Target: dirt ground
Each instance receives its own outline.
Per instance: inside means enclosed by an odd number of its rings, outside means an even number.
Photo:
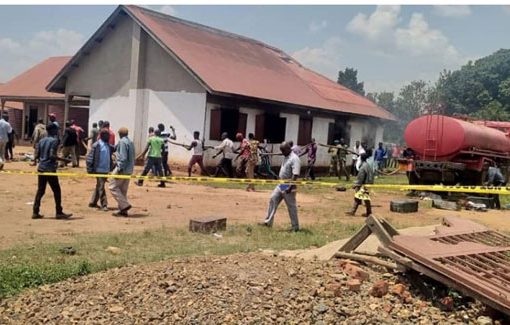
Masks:
[[[32,176],[0,174],[0,248],[5,248],[21,242],[38,239],[47,236],[59,239],[75,233],[125,232],[164,227],[186,228],[191,218],[218,216],[228,217],[228,224],[256,224],[265,217],[270,190],[260,190],[256,192],[247,192],[243,190],[219,188],[205,185],[195,185],[180,183],[169,184],[167,188],[158,188],[154,182],[149,182],[140,187],[131,184],[129,190],[129,198],[133,206],[129,218],[116,218],[111,215],[116,206],[115,202],[108,191],[109,205],[113,211],[105,212],[92,209],[87,206],[95,184],[94,178],[61,178],[64,211],[73,213],[72,219],[64,221],[54,219],[54,210],[53,197],[49,186],[43,200],[41,212],[46,217],[40,221],[30,219],[37,183],[36,177]],[[454,214],[481,222],[498,230],[510,231],[507,211],[492,211],[484,213],[467,211],[453,212],[422,207],[418,213],[408,214],[393,213],[389,211],[389,201],[396,198],[404,198],[403,194],[378,192],[373,194],[374,213],[402,226],[424,225],[438,223],[441,217]],[[345,217],[344,213],[352,204],[352,191],[342,192],[320,190],[318,194],[298,193],[299,214],[300,222],[304,226],[314,223],[337,221],[346,223],[363,222],[362,218]],[[31,171],[36,169],[25,162],[12,162],[5,165],[4,170],[18,170]],[[284,203],[277,214],[275,223],[282,225],[290,224]],[[66,169],[73,172],[85,173],[84,167]]]

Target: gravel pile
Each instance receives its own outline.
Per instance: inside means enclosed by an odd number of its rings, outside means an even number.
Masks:
[[[251,323],[263,324],[274,323],[297,324],[421,324],[468,323],[479,324],[488,319],[479,316],[481,305],[473,303],[452,311],[445,312],[409,292],[408,285],[400,282],[394,275],[345,261],[314,262],[259,254],[238,254],[224,257],[201,257],[185,258],[146,265],[125,267],[74,279],[28,291],[19,296],[0,302],[0,324],[29,324],[44,323],[145,324],[149,323],[186,324]]]

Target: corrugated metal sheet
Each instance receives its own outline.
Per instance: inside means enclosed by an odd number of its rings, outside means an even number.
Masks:
[[[369,100],[330,80],[302,66],[295,60],[280,50],[257,41],[158,13],[136,6],[125,6],[126,10],[151,34],[167,47],[172,52],[202,81],[214,92],[233,94],[309,107],[370,116],[387,119],[394,119],[393,115],[379,107]]]
[[[71,57],[65,56],[60,57],[51,57],[36,65],[16,77],[0,87],[0,97],[36,98],[55,99],[62,99],[65,97],[61,94],[49,92],[45,88],[52,79],[65,65],[69,61]]]

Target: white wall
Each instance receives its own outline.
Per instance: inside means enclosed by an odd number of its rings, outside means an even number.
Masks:
[[[281,113],[280,116],[281,117],[286,119],[286,125],[285,140],[288,141],[292,141],[296,144],[297,142],[299,126],[299,115],[295,114],[285,113]]]
[[[334,123],[334,119],[326,118],[314,117],[312,124],[312,136],[316,141],[318,143],[327,144],[328,138],[329,124]],[[317,154],[316,166],[329,166],[330,161],[330,157],[327,152],[327,148],[318,145]],[[306,165],[306,156],[302,156],[302,164]]]
[[[174,126],[176,132],[177,138],[176,142],[188,144],[193,140],[193,131],[199,131],[202,137],[205,116],[206,96],[204,93],[168,92],[146,90],[145,89],[148,109],[148,126],[152,126],[156,128],[158,123],[163,123],[168,131],[170,125]],[[191,152],[179,146],[171,145],[169,155],[171,163],[187,164],[191,156]],[[147,142],[147,132],[145,132],[143,141]]]

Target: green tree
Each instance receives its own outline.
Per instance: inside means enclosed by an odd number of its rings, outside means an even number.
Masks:
[[[356,69],[352,68],[346,67],[344,71],[340,71],[339,70],[337,83],[342,85],[362,95],[363,96],[365,95],[364,84],[363,82],[358,82],[357,74],[358,72]]]
[[[489,103],[480,110],[473,114],[472,115],[473,117],[484,120],[499,121],[510,121],[510,114],[503,106],[499,101],[495,100]]]

